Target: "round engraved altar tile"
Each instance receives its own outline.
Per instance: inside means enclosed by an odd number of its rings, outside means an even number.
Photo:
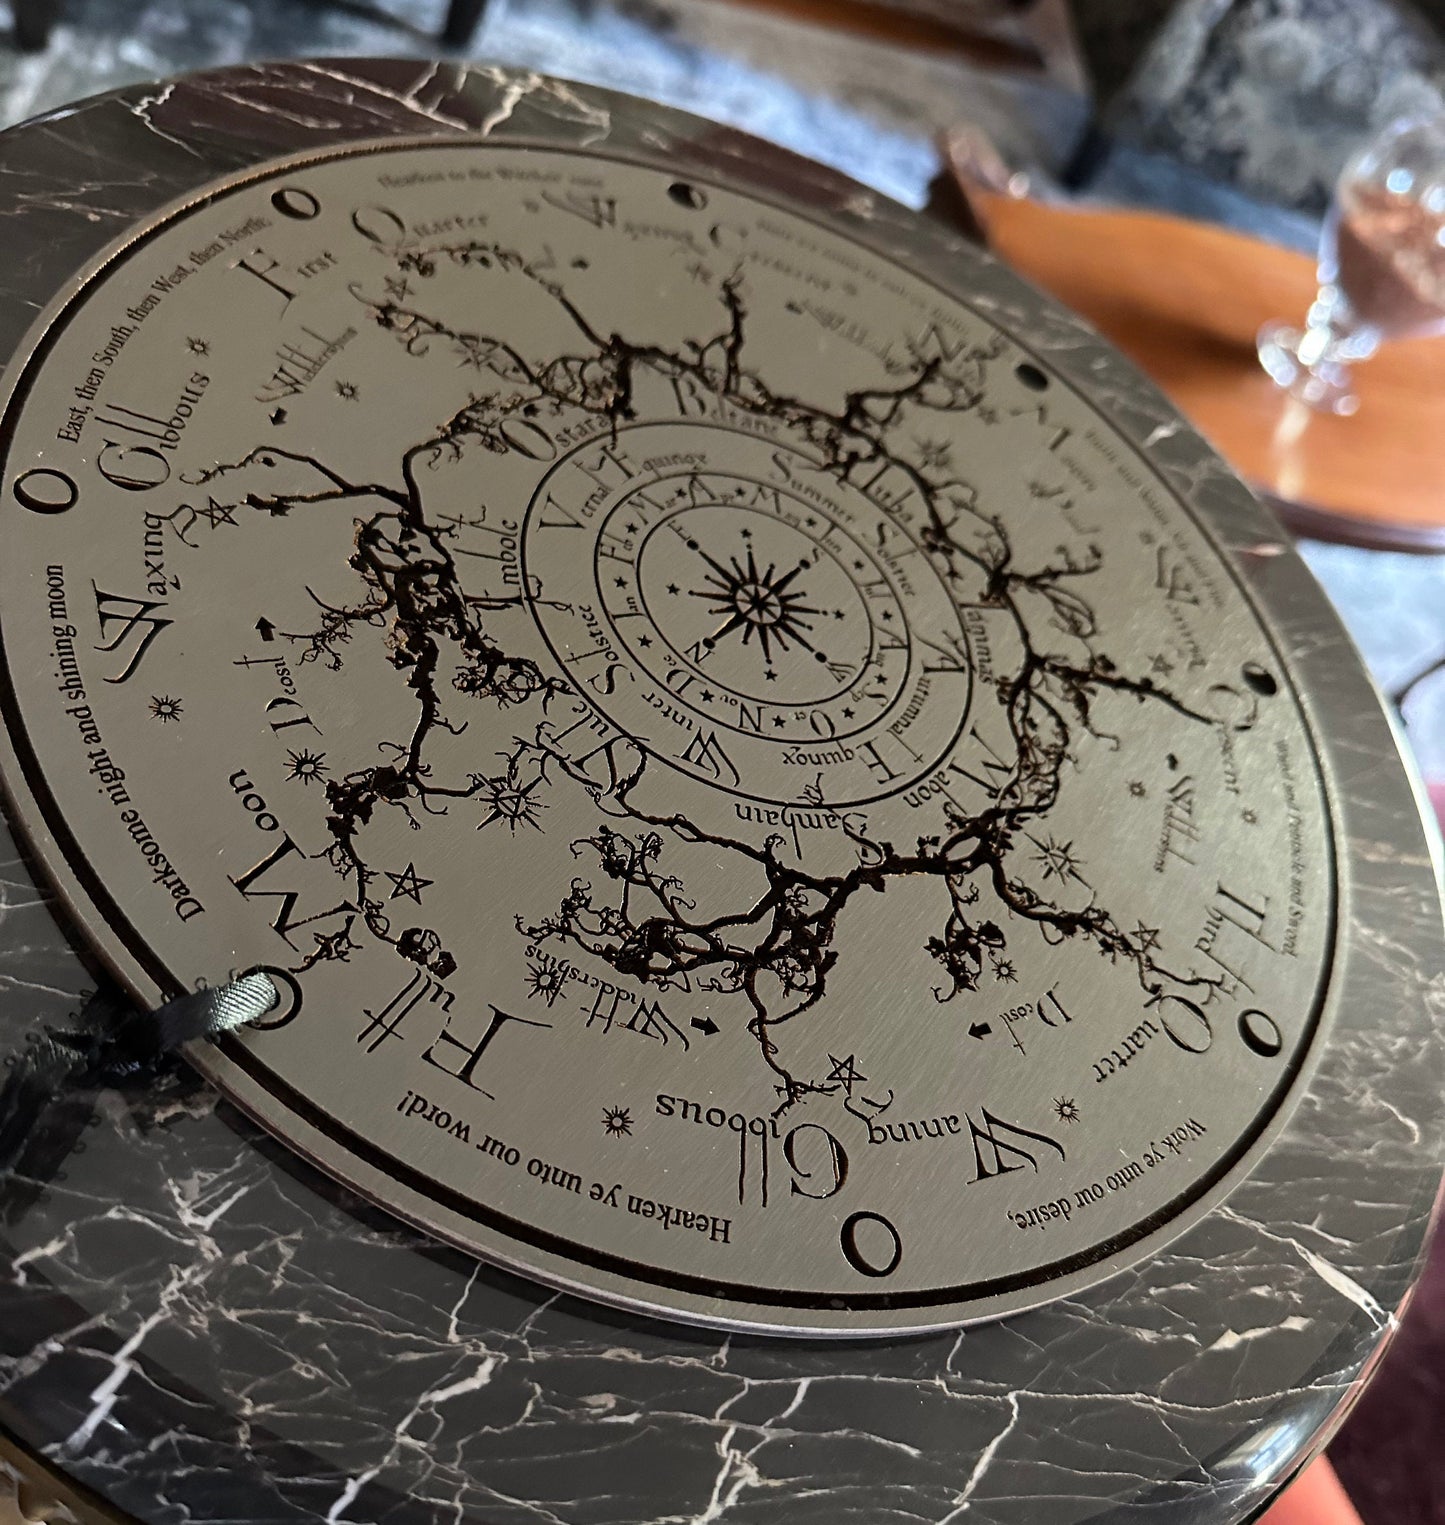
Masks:
[[[91,937],[142,995],[264,965],[286,989],[279,1016],[199,1063],[283,1138],[392,1209],[496,1261],[632,1306],[753,1329],[859,1333],[934,1326],[1023,1308],[1090,1283],[1183,1230],[1235,1180],[1290,1105],[1314,1038],[1333,937],[1331,830],[1310,738],[1273,637],[1188,509],[1088,401],[977,308],[838,235],[747,195],[592,154],[465,141],[366,148],[272,167],[156,220],[66,297],[13,368],[4,431],[0,614],[11,789],[33,843]]]

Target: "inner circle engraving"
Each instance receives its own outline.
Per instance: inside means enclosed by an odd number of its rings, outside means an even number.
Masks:
[[[735,185],[679,201],[669,173],[600,154],[506,141],[382,144],[265,167],[143,227],[45,317],[8,373],[1,430],[3,771],[14,809],[74,921],[143,999],[259,965],[286,985],[285,1011],[194,1060],[270,1129],[372,1199],[487,1258],[574,1290],[664,1315],[771,1332],[887,1333],[1000,1314],[1070,1292],[1158,1247],[1217,1201],[1289,1111],[1314,1043],[1333,942],[1332,828],[1289,665],[1190,506],[1067,376],[955,291]],[[967,259],[946,280],[999,280]]]
[[[680,622],[664,599],[676,596],[672,561],[649,550],[677,547],[650,531],[639,556],[639,581],[643,604],[678,659],[741,696],[781,706],[817,707],[840,697],[870,665],[874,652],[866,600],[836,552],[795,528],[738,505],[719,501],[679,510],[662,524],[689,554],[684,579],[693,585],[676,590],[702,605],[683,605]],[[780,690],[765,687],[780,680],[779,667],[786,669]],[[867,565],[854,556],[854,573]],[[842,629],[830,628],[828,620],[845,622]]]
[[[536,488],[522,534],[523,581],[541,591],[531,602],[539,628],[560,663],[580,670],[582,695],[654,757],[720,789],[785,805],[799,800],[799,768],[832,769],[834,804],[864,803],[902,792],[940,766],[967,725],[973,677],[963,616],[907,526],[816,458],[724,427],[676,422],[623,429],[602,447],[591,443],[558,460]],[[571,532],[585,523],[593,538],[589,584]]]

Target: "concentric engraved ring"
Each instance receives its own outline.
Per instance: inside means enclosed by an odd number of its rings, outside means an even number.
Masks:
[[[560,459],[536,489],[522,535],[525,575],[538,625],[562,664],[584,670],[582,694],[625,735],[707,783],[778,804],[799,803],[809,757],[829,760],[890,730],[907,741],[889,761],[855,768],[853,785],[828,800],[840,806],[902,792],[937,768],[967,722],[972,678],[965,625],[931,560],[910,530],[865,493],[783,439],[686,420],[625,428],[602,450],[590,442]],[[591,583],[582,585],[577,536],[566,531],[584,525],[592,546]],[[566,495],[569,475],[584,488]]]

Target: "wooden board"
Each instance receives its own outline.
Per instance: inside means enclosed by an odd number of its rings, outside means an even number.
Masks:
[[[1215,226],[1142,211],[1061,207],[983,185],[955,158],[955,170],[996,254],[1082,315],[1149,373],[1230,462],[1302,533],[1406,549],[1445,550],[1445,339],[1410,340],[1387,346],[1358,370],[1359,411],[1348,419],[1314,413],[1279,390],[1261,370],[1254,349],[1255,332],[1269,318],[1301,319],[1316,293],[1311,259]]]

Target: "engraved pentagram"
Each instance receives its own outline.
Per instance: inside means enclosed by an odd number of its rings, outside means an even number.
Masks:
[[[927,280],[839,233],[722,186],[679,197],[669,177],[637,164],[490,142],[398,146],[277,167],[157,221],[52,314],[6,405],[0,616],[12,794],[77,923],[143,995],[264,965],[287,995],[277,1017],[196,1060],[279,1135],[387,1207],[514,1268],[639,1307],[755,1328],[882,1332],[998,1312],[1082,1285],[1198,1216],[1283,1116],[1311,1046],[1330,946],[1329,822],[1306,728],[1272,635],[1185,502],[1095,404],[948,283],[995,277],[955,254]]]

